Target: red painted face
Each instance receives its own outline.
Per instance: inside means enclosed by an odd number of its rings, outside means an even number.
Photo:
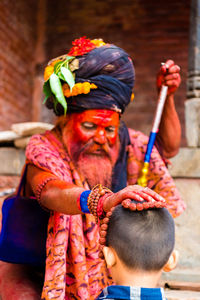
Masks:
[[[92,138],[96,143],[101,144],[108,142],[111,147],[116,141],[118,131],[119,119],[119,113],[109,110],[86,110],[85,112],[79,113],[73,115],[73,122],[71,122],[72,127],[71,128],[75,133],[74,137],[78,143],[79,140],[83,144],[87,142]]]
[[[66,143],[71,143],[75,145],[79,145],[80,148],[86,144],[91,143],[92,145],[89,151],[91,153],[98,154],[98,151],[101,151],[100,148],[106,146],[110,148],[115,145],[118,135],[119,117],[119,113],[109,110],[103,110],[87,110],[83,112],[73,114],[69,116],[69,120],[64,131],[64,138]],[[67,139],[66,141],[65,136]],[[68,137],[71,136],[71,138]],[[96,146],[99,145],[99,147]]]

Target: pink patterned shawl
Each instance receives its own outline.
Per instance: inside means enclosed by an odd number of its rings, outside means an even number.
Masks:
[[[93,216],[89,214],[81,215],[65,215],[61,213],[55,212],[51,214],[48,225],[48,234],[46,246],[47,252],[45,278],[42,295],[42,299],[79,299],[84,300],[88,299],[92,300],[96,298],[104,287],[111,284],[112,282],[104,261],[98,258],[98,244],[99,234]],[[56,175],[60,179],[70,183],[74,183],[79,186],[89,189],[87,184],[74,167],[74,166],[60,139],[58,131],[55,128],[52,132],[47,132],[43,135],[36,135],[32,137],[26,151],[27,163],[33,164],[42,169]],[[152,188],[166,198],[168,205],[170,211],[174,217],[180,214],[186,208],[178,193],[171,177],[156,149],[154,149],[152,155],[148,186]],[[128,177],[128,184],[136,184],[139,172],[141,168],[148,138],[141,133],[130,129],[131,144],[127,149],[129,154],[127,171]]]

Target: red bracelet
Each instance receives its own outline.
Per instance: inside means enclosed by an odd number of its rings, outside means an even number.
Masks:
[[[83,211],[81,209],[80,200],[81,192],[77,199],[77,206],[80,211]]]
[[[103,204],[105,199],[111,194],[113,193],[111,192],[109,192],[107,193],[101,197],[100,198],[98,202],[97,209],[97,213],[98,219],[102,219],[104,218],[106,214],[104,210],[103,209]]]

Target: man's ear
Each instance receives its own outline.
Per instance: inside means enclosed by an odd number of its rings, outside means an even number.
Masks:
[[[113,267],[115,265],[116,261],[115,255],[113,249],[109,247],[105,246],[103,248],[103,252],[108,269],[109,268]]]
[[[178,261],[179,253],[177,250],[173,250],[173,251],[168,261],[165,265],[163,269],[163,271],[168,272],[172,271],[176,266]]]

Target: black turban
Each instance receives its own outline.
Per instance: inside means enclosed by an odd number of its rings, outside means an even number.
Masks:
[[[134,83],[135,75],[132,61],[127,53],[122,49],[114,45],[106,44],[106,45],[96,48],[85,55],[78,57],[79,61],[79,68],[76,72],[76,83],[81,82],[81,83],[86,81],[95,84],[98,88],[90,91],[88,95],[82,94],[67,99],[68,107],[68,112],[73,112],[82,111],[86,109],[108,109],[123,113],[130,100]]]
[[[135,79],[135,74],[132,61],[128,54],[123,49],[111,44],[106,44],[106,45],[93,49],[88,53],[81,56],[75,56],[79,61],[79,67],[75,72],[75,82],[78,83],[88,82],[96,85],[98,89],[91,89],[88,94],[81,94],[67,98],[66,97],[67,107],[67,112],[80,112],[89,109],[106,109],[113,110],[120,113],[123,113],[127,105],[129,104]],[[53,100],[49,98],[46,104],[49,109],[54,109],[56,115],[63,115],[64,113],[63,107],[57,102],[56,110],[53,104]]]

